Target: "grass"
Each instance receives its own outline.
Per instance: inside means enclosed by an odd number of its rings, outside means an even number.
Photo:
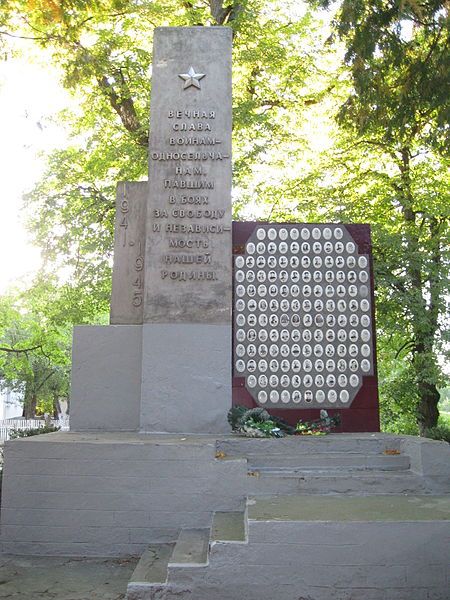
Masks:
[[[437,440],[446,441],[450,444],[450,413],[442,411],[441,410],[437,426],[427,430],[426,435],[428,437]]]

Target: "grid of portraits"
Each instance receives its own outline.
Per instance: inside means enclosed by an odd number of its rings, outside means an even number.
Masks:
[[[244,253],[234,257],[234,376],[245,377],[246,388],[259,405],[283,408],[322,407],[349,407],[360,387],[364,376],[373,374],[373,349],[370,263],[368,255],[359,253],[353,238],[344,226],[311,224],[279,225],[258,225],[246,244]]]

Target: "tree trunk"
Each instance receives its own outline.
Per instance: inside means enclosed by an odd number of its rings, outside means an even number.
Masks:
[[[57,420],[60,412],[60,405],[59,400],[57,396],[54,396],[53,399],[53,417],[56,421]]]
[[[36,394],[32,393],[33,394],[25,394],[24,406],[23,411],[23,417],[26,419],[34,419],[36,415],[37,398]]]
[[[438,223],[430,223],[431,237],[433,242],[432,259],[436,266],[436,274],[427,276],[424,267],[423,251],[419,242],[419,234],[412,190],[410,166],[410,152],[408,148],[402,148],[399,168],[401,175],[402,209],[405,225],[405,241],[407,252],[405,263],[405,268],[409,284],[409,292],[405,299],[407,308],[412,318],[413,348],[413,364],[419,396],[419,402],[417,408],[417,417],[420,434],[424,436],[426,429],[436,426],[439,416],[439,412],[437,407],[440,397],[434,377],[436,371],[435,358],[433,350],[438,326],[439,282],[439,268],[441,259],[440,252],[438,230]],[[428,292],[427,284],[431,295],[431,304],[427,307],[426,296]]]
[[[418,407],[418,419],[420,435],[425,435],[427,429],[436,426],[439,417],[438,404],[440,397],[436,384],[424,381],[420,381],[418,384],[420,399]]]

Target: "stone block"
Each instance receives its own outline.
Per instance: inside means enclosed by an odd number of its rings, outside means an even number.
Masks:
[[[402,451],[410,456],[412,470],[425,476],[432,477],[447,478],[450,483],[450,446],[447,442],[433,440],[411,436],[404,436],[401,440],[401,445]]]
[[[431,600],[430,590],[424,587],[405,588],[401,589],[397,588],[390,588],[385,589],[385,600]],[[445,596],[440,596],[439,600],[445,600]],[[434,600],[438,600],[437,596]]]
[[[2,551],[7,554],[19,555],[54,556],[63,556],[86,557],[90,556],[105,557],[110,556],[114,557],[127,556],[139,556],[146,549],[147,544],[133,544],[129,543],[113,544],[107,544],[100,540],[97,542],[66,542],[58,543],[53,541],[51,542],[27,541],[23,542],[6,540],[2,542]]]
[[[154,324],[143,325],[142,364],[142,395],[140,425],[142,431],[155,432],[172,432],[225,433],[230,431],[226,416],[231,404],[231,325],[193,324]]]
[[[142,328],[137,325],[113,325],[109,326],[79,326],[74,328],[72,363],[72,375],[70,409],[70,425],[72,431],[92,431],[96,430],[115,431],[133,431],[139,429],[139,415],[141,375],[141,358]]]
[[[146,435],[132,434],[126,437],[122,437],[123,433],[109,434],[104,432],[92,433],[68,432],[56,432],[54,433],[9,441],[5,444],[6,454],[9,459],[22,460],[31,457],[50,460],[57,458],[66,461],[72,460],[74,464],[86,465],[88,461],[108,461],[111,465],[117,460],[121,461],[138,460],[144,461],[149,460],[159,461],[163,459],[170,460],[191,460],[195,458],[205,457],[213,458],[213,447],[206,444],[202,446],[183,446],[183,443],[165,446],[157,444],[146,443]]]
[[[215,459],[215,438],[180,436],[153,436],[134,433],[58,433],[6,442],[2,521],[2,539],[5,551],[26,554],[105,555],[118,556],[131,553],[140,553],[149,543],[173,541],[181,528],[210,528],[213,510],[240,510],[244,502],[245,461],[221,461]],[[54,475],[44,466],[49,464],[54,468]],[[37,472],[27,468],[34,463]]]
[[[81,522],[78,527],[72,526],[38,526],[32,525],[22,526],[8,525],[2,526],[2,535],[5,540],[11,539],[20,542],[34,542],[36,539],[43,543],[66,543],[75,539],[79,543],[93,543],[101,541],[106,546],[116,544],[129,543],[127,528],[117,528],[97,526],[84,526]]]
[[[447,551],[447,557],[443,554],[441,564],[429,564],[429,562],[425,562],[422,564],[416,564],[407,567],[407,584],[411,587],[422,587],[427,588],[438,587],[442,587],[446,585],[446,561],[450,560],[450,548]]]
[[[2,509],[2,525],[27,525],[31,523],[36,526],[42,526],[49,527],[61,524],[72,527],[78,527],[82,524],[85,526],[112,526],[116,524],[115,511],[99,510],[86,510],[68,511],[64,508],[56,509],[49,509],[40,507],[28,509],[6,508]],[[129,524],[123,524],[119,522],[119,526],[128,526]]]

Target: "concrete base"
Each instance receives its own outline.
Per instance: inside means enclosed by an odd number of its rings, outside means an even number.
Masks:
[[[70,426],[72,431],[131,431],[139,429],[139,419],[141,384],[142,326],[136,325],[113,325],[109,326],[78,326],[74,328],[72,359],[72,375],[70,409]]]
[[[0,597],[4,600],[8,599],[23,600],[116,600],[122,599],[137,559],[92,558],[76,559],[65,557],[31,556],[27,557],[7,555],[3,554],[0,558],[0,574],[1,588]]]
[[[144,324],[143,329],[142,354],[142,392],[140,426],[142,431],[157,432],[228,433],[229,429],[227,414],[231,406],[231,366],[229,358],[231,354],[231,327],[227,325],[195,324]]]
[[[229,432],[227,414],[231,406],[231,327],[227,325],[196,324],[192,325],[145,324],[75,327],[73,341],[73,362],[70,413],[71,431],[134,431],[172,433],[203,433],[220,434]]]
[[[240,510],[245,502],[246,460],[216,460],[216,436],[150,436],[135,434],[97,434],[58,432],[6,442],[4,456],[5,465],[2,490],[1,534],[3,551],[9,554],[75,556],[113,556],[140,555],[150,543],[176,541],[181,528],[210,527],[213,510]]]
[[[412,477],[407,489],[410,494],[426,494],[423,501],[433,503],[433,494],[449,494],[450,480],[445,478],[450,458],[450,445],[411,437],[367,434],[340,434],[314,438],[293,437],[280,440],[259,440],[230,435],[169,435],[126,433],[57,433],[8,441],[5,445],[1,527],[3,551],[16,554],[119,556],[142,553],[149,544],[175,542],[182,528],[209,529],[214,511],[243,511],[246,496],[266,496],[269,491],[264,481],[262,456],[266,458],[272,472],[272,491],[283,487],[286,466],[273,473],[275,459],[289,459],[292,468],[316,473],[323,470],[324,461],[343,476],[358,482],[355,487],[360,495],[404,493],[406,488],[391,488],[390,478],[393,473]],[[299,497],[299,507],[310,503],[312,517],[316,508],[326,517],[338,503],[330,496],[319,506],[318,500],[311,503],[303,486],[309,476],[302,473],[300,487],[292,490],[294,500]],[[411,468],[420,460],[422,475],[409,469],[402,447],[409,447]],[[330,477],[325,472],[320,493],[330,493]],[[369,476],[372,468],[378,473],[377,486]],[[386,471],[383,479],[380,468],[399,469]],[[301,466],[296,468],[293,461],[296,455]],[[427,465],[434,475],[427,473]]]
[[[286,600],[448,600],[448,577],[450,521],[450,497],[398,496],[354,497],[346,495],[338,497],[308,496],[277,496],[249,501],[248,512],[215,513],[210,538],[210,550],[208,559],[202,553],[205,544],[200,531],[183,531],[174,546],[165,550],[153,546],[141,559],[127,587],[127,600],[171,600],[194,597],[198,600],[271,600],[275,598]],[[183,543],[188,535],[191,539],[187,553]],[[174,559],[181,554],[186,560],[177,563]]]

